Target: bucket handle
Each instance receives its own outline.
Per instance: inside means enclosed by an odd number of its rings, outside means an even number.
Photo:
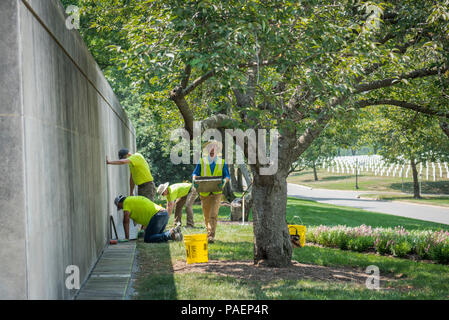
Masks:
[[[298,218],[300,221],[301,225],[304,225],[301,218],[298,216],[294,216],[292,220],[294,223],[295,218]],[[293,224],[292,222],[291,224]]]
[[[293,235],[290,236],[299,236],[298,231],[297,229],[293,227],[294,231],[295,231],[295,234]],[[292,228],[292,227],[291,227],[287,228],[289,229],[289,233]]]

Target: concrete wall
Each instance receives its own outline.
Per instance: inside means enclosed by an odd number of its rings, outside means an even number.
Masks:
[[[135,150],[135,131],[99,68],[76,30],[68,30],[65,25],[64,9],[58,0],[0,0],[0,225],[0,299],[71,299],[77,291],[65,288],[66,270],[67,265],[77,265],[80,270],[81,281],[85,280],[109,238],[108,214],[114,213],[113,200],[118,193],[127,194],[129,174],[126,167],[106,167],[105,162],[106,155],[116,159],[118,150],[123,146]]]

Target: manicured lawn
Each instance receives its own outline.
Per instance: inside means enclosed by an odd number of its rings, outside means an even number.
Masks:
[[[219,218],[220,222],[217,228],[216,242],[209,245],[209,264],[186,265],[184,242],[172,242],[165,244],[148,244],[138,241],[138,256],[139,270],[136,283],[137,299],[217,299],[222,300],[245,299],[255,300],[262,299],[449,299],[449,266],[409,260],[367,253],[359,253],[315,246],[307,246],[293,251],[294,266],[286,271],[252,266],[253,250],[253,234],[252,225],[233,224],[225,221],[229,219],[229,207],[221,207]],[[449,226],[375,213],[371,213],[356,209],[339,207],[289,197],[288,204],[287,220],[291,221],[295,215],[300,216],[306,226],[345,224],[349,226],[357,226],[363,224],[382,227],[404,226],[408,230],[417,229],[448,230]],[[381,284],[381,290],[370,290],[360,281],[342,281],[332,278],[332,274],[350,275],[353,270],[364,274],[366,266],[377,265],[381,276],[387,277]],[[184,234],[204,233],[205,229],[200,206],[194,206],[197,229],[183,229]]]
[[[290,183],[294,183],[316,188],[339,190],[355,190],[355,175],[346,173],[335,173],[327,172],[327,169],[319,169],[318,174],[319,181],[315,181],[311,170],[307,170],[292,173],[287,180]],[[359,191],[389,192],[397,192],[413,193],[413,181],[410,175],[408,178],[379,176],[375,176],[372,172],[363,172],[358,178]],[[427,180],[422,181],[422,194],[449,194],[449,179],[437,177],[437,181]]]

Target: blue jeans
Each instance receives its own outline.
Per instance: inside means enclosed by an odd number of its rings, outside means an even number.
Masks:
[[[168,212],[165,210],[161,210],[152,217],[145,231],[144,240],[145,243],[157,243],[166,242],[172,239],[169,231],[164,232],[169,219]]]

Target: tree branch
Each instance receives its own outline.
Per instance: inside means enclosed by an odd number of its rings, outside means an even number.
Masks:
[[[428,35],[427,31],[422,31],[422,32],[418,34],[413,38],[408,41],[404,44],[403,45],[399,45],[392,49],[393,50],[397,50],[400,54],[404,54],[410,46],[414,45],[415,44],[423,37],[429,36]],[[386,64],[386,62],[382,62],[384,63],[375,63],[372,65],[366,68],[363,73],[365,76],[370,74],[372,73],[382,66]],[[396,36],[393,32],[385,37],[378,43],[383,44],[384,44],[389,40],[395,38]],[[357,83],[361,82],[362,78],[362,76],[358,76],[356,79],[356,83]]]
[[[185,69],[183,77],[181,82],[181,86],[184,90],[187,87],[191,73],[191,65],[189,64],[187,64]]]
[[[449,122],[440,121],[440,127],[442,130],[447,136],[449,139]]]
[[[357,102],[357,108],[364,108],[369,106],[378,105],[389,105],[398,106],[402,108],[413,110],[418,112],[434,116],[444,117],[449,119],[449,112],[444,112],[437,110],[432,110],[431,108],[416,104],[398,100],[381,99],[379,100],[361,100]]]
[[[206,119],[201,122],[203,129],[206,129],[231,128],[237,125],[236,120],[225,114],[216,114]]]
[[[368,83],[360,84],[355,87],[354,95],[363,92],[370,91],[391,86],[403,79],[414,79],[419,78],[436,75],[440,72],[444,72],[448,70],[448,67],[444,67],[440,68],[420,69],[406,74],[403,74],[396,77],[379,80]]]
[[[299,138],[294,148],[291,153],[292,155],[292,159],[298,159],[313,142],[321,133],[324,129],[328,123],[331,118],[331,112],[323,112],[305,131]]]
[[[186,130],[187,130],[192,138],[193,135],[193,126],[194,118],[193,113],[190,108],[185,98],[182,87],[179,86],[170,92],[170,98],[173,102],[174,101],[184,120]]]
[[[215,70],[210,70],[212,71],[209,71],[200,77],[194,80],[188,87],[183,90],[183,94],[186,95],[187,95],[204,82],[215,75]]]
[[[267,66],[274,65],[276,62],[276,60],[274,59],[270,60],[266,60],[262,61],[258,64],[257,62],[253,62],[240,64],[239,63],[238,68],[251,68],[259,66]]]

